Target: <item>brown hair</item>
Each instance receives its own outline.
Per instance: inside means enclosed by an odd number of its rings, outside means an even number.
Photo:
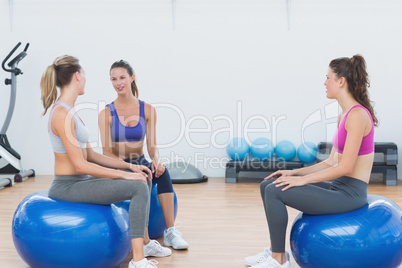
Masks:
[[[135,73],[134,72],[132,67],[127,61],[121,60],[113,63],[110,69],[110,73],[114,68],[122,68],[126,69],[129,75],[131,76]],[[133,92],[134,97],[138,98],[139,94],[138,88],[134,78],[134,80],[131,84],[132,94]]]
[[[70,83],[74,73],[78,72],[82,69],[77,58],[67,55],[56,58],[52,65],[48,66],[44,72],[42,76],[40,84],[41,90],[41,99],[45,110],[42,115],[45,115],[49,107],[56,101],[57,97],[57,87],[61,88],[62,87],[67,85]]]
[[[335,59],[330,62],[329,66],[332,70],[337,78],[345,77],[347,83],[349,92],[350,92],[356,101],[367,109],[368,109],[373,119],[374,125],[378,127],[378,120],[375,114],[373,106],[373,102],[369,99],[368,87],[370,87],[370,83],[367,71],[366,70],[366,63],[364,58],[360,55],[355,55],[351,58],[345,57]]]

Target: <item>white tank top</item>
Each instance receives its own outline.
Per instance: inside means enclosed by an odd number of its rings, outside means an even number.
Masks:
[[[56,153],[64,154],[67,153],[64,145],[60,137],[54,134],[51,129],[51,123],[53,112],[59,107],[64,107],[68,112],[72,114],[74,120],[76,125],[75,130],[75,134],[80,147],[82,149],[86,148],[86,144],[89,138],[89,133],[86,127],[82,121],[74,111],[73,109],[69,107],[65,102],[57,101],[54,105],[50,114],[48,126],[48,131],[53,150]]]

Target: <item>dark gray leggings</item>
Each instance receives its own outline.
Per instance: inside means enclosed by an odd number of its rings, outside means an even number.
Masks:
[[[293,187],[285,191],[281,190],[285,187],[278,187],[271,183],[277,179],[275,178],[263,181],[260,186],[261,194],[267,219],[270,236],[272,251],[280,253],[285,252],[285,247],[286,231],[288,220],[286,205],[308,214],[314,215],[335,214],[348,212],[362,207],[367,204],[367,183],[360,180],[345,176],[329,182],[323,182],[296,187]]]
[[[129,212],[130,235],[131,239],[136,238],[143,238],[145,235],[145,228],[148,224],[150,200],[150,193],[152,182],[145,183],[141,181],[126,180],[120,179],[110,179],[93,177],[88,175],[74,175],[70,176],[55,176],[54,180],[49,190],[49,197],[70,202],[97,204],[105,205],[127,200],[131,200]]]

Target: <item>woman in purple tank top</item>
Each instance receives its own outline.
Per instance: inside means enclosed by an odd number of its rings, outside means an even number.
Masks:
[[[378,124],[368,93],[369,81],[364,58],[358,54],[350,58],[339,58],[331,61],[325,82],[327,98],[337,100],[342,110],[338,118],[338,127],[333,140],[333,148],[328,159],[317,164],[296,170],[280,170],[265,178],[260,187],[269,229],[271,245],[257,255],[245,258],[245,264],[257,268],[286,268],[290,267],[289,256],[285,251],[286,226],[288,221],[286,206],[292,207],[308,214],[315,215],[345,213],[362,207],[367,204],[367,189],[374,158],[374,127]]]
[[[135,75],[132,67],[128,62],[121,60],[112,64],[110,71],[110,78],[113,86],[117,94],[117,98],[99,113],[99,125],[103,150],[103,154],[111,157],[120,159],[133,164],[148,166],[152,170],[153,176],[153,183],[157,183],[158,196],[162,209],[167,229],[164,232],[164,246],[170,246],[174,249],[187,249],[188,245],[175,225],[174,218],[174,198],[172,182],[168,171],[162,163],[156,141],[156,111],[153,106],[138,99],[138,89],[135,80]],[[144,252],[146,256],[163,257],[171,255],[172,251],[169,248],[163,247],[155,240],[150,240],[147,233],[145,239]],[[153,162],[149,163],[144,156],[145,136],[146,141],[147,151]]]

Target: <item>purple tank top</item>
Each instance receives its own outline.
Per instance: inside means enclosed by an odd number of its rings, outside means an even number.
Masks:
[[[112,142],[128,142],[141,141],[144,139],[146,132],[146,124],[144,110],[144,106],[145,106],[143,101],[139,100],[140,108],[139,117],[139,121],[136,126],[129,127],[122,124],[119,119],[115,106],[113,102],[105,106],[109,107],[112,119],[111,126],[111,138]]]

